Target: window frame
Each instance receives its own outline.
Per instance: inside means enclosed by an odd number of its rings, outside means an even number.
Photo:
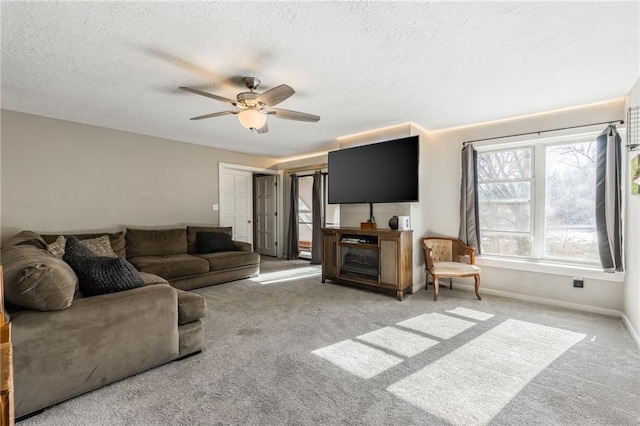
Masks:
[[[560,136],[530,139],[531,138],[510,142],[502,142],[490,141],[474,146],[479,155],[492,152],[501,152],[529,147],[532,149],[531,164],[531,212],[532,244],[531,257],[506,254],[483,253],[481,257],[492,259],[498,259],[528,262],[541,264],[541,263],[591,268],[601,268],[600,262],[596,260],[555,257],[545,254],[546,230],[546,149],[550,146],[567,145],[573,143],[587,142],[590,138],[593,142],[602,131],[603,130],[566,134]],[[503,235],[524,236],[528,234],[520,232],[506,232],[484,231],[494,235]],[[623,138],[624,129],[617,129]],[[483,231],[478,223],[481,239]],[[510,180],[506,182],[513,182],[516,180]]]

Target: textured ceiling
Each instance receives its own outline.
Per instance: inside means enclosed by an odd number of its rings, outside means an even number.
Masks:
[[[639,2],[489,2],[249,2],[1,2],[2,35],[1,108],[242,152],[281,157],[335,148],[336,137],[411,120],[428,131],[603,101],[626,95],[639,77]],[[257,76],[264,82],[258,91],[286,82],[298,92],[278,107],[321,115],[319,123],[303,123],[269,117],[270,132],[259,136],[241,127],[235,115],[190,122],[189,117],[230,109],[223,103],[179,90],[178,86],[189,86],[232,98],[244,88],[238,81],[241,76]]]

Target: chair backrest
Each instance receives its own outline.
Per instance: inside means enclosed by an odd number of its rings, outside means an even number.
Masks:
[[[453,253],[452,240],[447,238],[426,238],[422,240],[424,245],[432,250],[433,262],[447,261],[449,262],[453,261]]]

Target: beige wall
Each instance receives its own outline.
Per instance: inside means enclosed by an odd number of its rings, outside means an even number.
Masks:
[[[4,110],[1,111],[1,194],[2,242],[19,230],[28,229],[38,232],[72,232],[95,230],[119,230],[129,226],[168,226],[191,223],[218,224],[218,213],[212,210],[212,203],[218,203],[218,161],[267,168],[275,164],[276,160],[173,141]]]
[[[625,239],[626,261],[625,265],[626,271],[625,278],[624,301],[624,312],[637,344],[640,346],[640,237],[640,195],[633,196],[629,195],[625,198],[626,204]],[[640,78],[632,89],[627,100],[627,107],[636,107],[640,106]],[[640,150],[623,152],[623,159],[626,153],[626,163],[629,167],[631,161],[635,156],[640,155]],[[624,180],[626,185],[625,193],[630,195],[630,178],[631,174],[627,170]]]

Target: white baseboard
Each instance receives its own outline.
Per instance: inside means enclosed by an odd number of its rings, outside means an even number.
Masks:
[[[411,294],[412,294],[419,291],[420,289],[424,289],[426,285],[426,283],[425,281],[421,281],[421,282],[412,286],[412,290]]]
[[[586,305],[533,296],[510,292],[485,288],[480,290],[484,294],[493,295],[503,297],[555,306],[611,316],[618,317],[622,319],[632,338],[640,350],[640,334],[636,331],[626,315],[622,312],[617,310]],[[456,282],[455,288],[461,288],[466,291],[474,291],[474,287]]]
[[[621,312],[621,317],[628,330],[639,349],[640,349],[640,335],[636,329],[635,331],[635,329],[625,313]]]
[[[640,333],[634,327],[624,312],[618,310],[598,307],[568,302],[541,297],[527,295],[511,292],[484,288],[480,291],[485,294],[543,304],[599,314],[621,318],[638,348],[640,351]],[[459,288],[473,293],[474,287],[456,281],[454,288]],[[425,288],[425,281],[413,286],[414,292]]]
[[[583,311],[617,317],[622,317],[623,313],[617,310],[568,302],[547,298],[522,294],[518,293],[486,288],[481,288],[481,295],[484,294],[492,295],[531,302],[544,304]],[[468,291],[474,291],[474,287],[456,282],[454,288],[461,288]]]

